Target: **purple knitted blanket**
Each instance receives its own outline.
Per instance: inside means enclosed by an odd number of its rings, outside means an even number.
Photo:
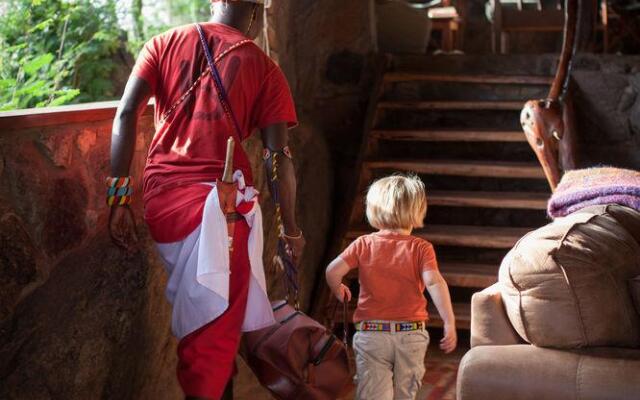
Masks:
[[[640,172],[638,171],[608,167],[599,167],[569,171],[565,174],[548,203],[548,215],[552,218],[562,217],[588,206],[597,205],[618,204],[632,208],[640,212]]]

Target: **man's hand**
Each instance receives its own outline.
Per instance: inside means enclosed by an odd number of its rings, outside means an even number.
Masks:
[[[455,325],[449,325],[445,324],[444,329],[444,336],[440,342],[440,348],[446,353],[450,353],[456,349],[457,345],[457,334],[456,330]]]
[[[289,253],[293,260],[294,266],[298,267],[305,247],[307,242],[301,232],[299,235],[295,237],[285,236],[284,239],[287,245],[287,249]]]
[[[136,252],[138,247],[138,241],[136,225],[132,210],[127,206],[117,206],[111,208],[111,211],[109,221],[109,229],[111,237],[115,244],[124,249],[130,254]]]

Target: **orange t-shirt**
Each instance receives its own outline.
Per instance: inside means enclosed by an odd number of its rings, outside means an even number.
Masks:
[[[425,240],[414,236],[383,232],[377,232],[357,238],[340,256],[352,269],[359,268],[360,293],[357,308],[354,315],[354,322],[371,320],[412,321],[423,321],[429,318],[426,308],[427,303],[424,293],[425,287],[421,276],[423,271],[438,269],[435,253],[432,244]]]

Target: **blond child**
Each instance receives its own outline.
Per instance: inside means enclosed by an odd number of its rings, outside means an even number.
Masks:
[[[369,222],[378,232],[359,237],[339,256],[326,269],[326,279],[334,295],[341,301],[351,299],[351,292],[342,282],[343,277],[352,269],[359,268],[360,292],[356,311],[353,318],[357,331],[353,339],[353,347],[356,355],[357,383],[356,399],[365,400],[414,400],[420,387],[425,370],[424,364],[429,338],[425,325],[428,315],[426,309],[427,302],[423,294],[425,286],[444,321],[444,337],[440,342],[440,348],[447,353],[453,351],[457,344],[455,321],[448,287],[439,271],[433,247],[428,241],[411,235],[412,229],[422,227],[427,208],[424,183],[417,177],[391,176],[375,181],[371,186],[366,197],[366,214]]]

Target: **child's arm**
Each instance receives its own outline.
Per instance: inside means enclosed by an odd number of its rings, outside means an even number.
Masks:
[[[350,269],[349,265],[340,257],[336,257],[329,265],[326,270],[326,279],[329,287],[334,295],[343,303],[345,296],[347,297],[347,301],[351,301],[351,293],[348,287],[342,283],[342,279],[347,275]]]
[[[457,336],[455,324],[455,319],[449,291],[446,282],[438,270],[426,270],[422,272],[422,279],[440,315],[444,322],[444,337],[440,343],[441,349],[447,353],[453,352],[457,345]]]

